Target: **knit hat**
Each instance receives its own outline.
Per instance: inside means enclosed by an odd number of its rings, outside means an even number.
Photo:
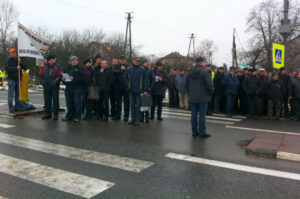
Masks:
[[[159,61],[157,61],[156,64],[156,66],[163,66],[163,64]]]
[[[14,48],[11,48],[9,51],[9,53],[12,53],[18,51]]]
[[[84,59],[83,65],[84,65],[89,62],[90,64],[91,62],[90,58],[89,58],[85,60]]]
[[[204,61],[206,60],[202,57],[197,57],[196,59],[196,63],[199,63]]]
[[[71,56],[69,59],[70,62],[74,60],[79,60],[77,56]]]
[[[55,59],[56,58],[55,55],[48,55],[47,57],[47,61],[52,60],[50,59]]]

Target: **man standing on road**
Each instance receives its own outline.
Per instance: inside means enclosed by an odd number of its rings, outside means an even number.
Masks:
[[[290,98],[293,97],[295,105],[295,119],[299,121],[300,121],[300,68],[296,69],[296,78],[291,82],[290,91],[289,96],[290,94]]]
[[[280,69],[279,78],[283,83],[286,89],[285,88],[285,92],[281,102],[281,107],[282,117],[289,118],[289,114],[288,101],[288,85],[290,78],[290,77],[287,73],[286,69],[283,67],[281,68]]]
[[[140,58],[134,58],[132,62],[134,64],[126,70],[124,74],[124,84],[128,86],[129,98],[131,110],[131,121],[128,123],[131,125],[136,125],[140,124],[138,123],[141,119],[140,114],[140,97],[143,92],[145,96],[147,94],[149,82],[148,78],[146,74],[146,69],[145,71],[144,67],[140,66]]]
[[[19,71],[17,70],[20,70],[20,80],[22,80],[22,73],[21,69],[25,69],[23,65],[21,63],[21,59],[17,57],[17,50],[15,49],[10,49],[9,52],[9,56],[5,64],[5,68],[8,76],[8,102],[9,112],[12,113],[15,111],[18,111],[21,107],[20,108],[19,93]],[[13,97],[15,97],[15,106],[13,106]]]
[[[124,121],[127,122],[129,117],[129,103],[128,88],[124,84],[123,79],[123,75],[126,70],[128,67],[125,56],[124,57],[123,55],[119,57],[119,63],[114,65],[113,67],[114,79],[114,89],[116,104],[116,109],[115,114],[116,114],[114,118],[111,119],[115,120],[119,120],[121,119],[122,107],[122,101],[124,105]]]
[[[180,69],[179,71],[179,75],[178,73],[175,80],[175,84],[179,94],[179,98],[180,108],[183,109],[189,109],[189,98],[186,85],[186,79],[187,75],[183,69]]]
[[[210,137],[206,130],[205,118],[208,106],[208,104],[211,99],[213,91],[213,87],[211,75],[205,68],[206,64],[205,59],[199,56],[196,60],[196,65],[192,69],[188,75],[186,81],[189,94],[190,98],[192,113],[191,117],[192,129],[192,136],[195,137],[199,136],[205,138]],[[199,115],[199,120],[198,118]]]
[[[62,76],[62,71],[61,67],[57,64],[56,65],[56,60],[55,56],[51,55],[48,55],[47,60],[47,64],[43,68],[41,72],[41,78],[42,82],[41,82],[44,88],[45,106],[45,115],[41,118],[44,119],[51,119],[52,115],[51,113],[53,109],[54,118],[52,119],[56,120],[58,119],[59,105],[59,87]],[[52,106],[53,103],[53,108]]]

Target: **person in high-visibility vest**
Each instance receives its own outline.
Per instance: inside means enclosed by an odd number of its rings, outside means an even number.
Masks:
[[[3,82],[4,77],[5,79],[5,75],[3,71],[1,70],[0,69],[0,73],[1,83],[0,81],[1,85],[2,86],[3,86],[2,84]]]
[[[214,95],[213,95],[208,105],[207,114],[208,115],[212,115],[213,113],[214,97]],[[212,82],[213,82],[215,76],[215,72],[213,71],[212,70],[211,64],[207,64],[206,67],[206,68],[209,72],[211,74]]]
[[[19,87],[20,81],[22,77],[22,73],[19,71],[26,68],[21,64],[21,59],[17,57],[17,50],[13,48],[9,50],[9,56],[5,64],[5,68],[8,76],[8,104],[9,112],[11,113],[15,111],[21,110],[21,107],[19,97]],[[15,98],[15,105],[13,105],[13,98]]]

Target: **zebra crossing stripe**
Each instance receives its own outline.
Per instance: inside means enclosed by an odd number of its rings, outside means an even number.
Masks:
[[[114,186],[114,183],[86,176],[81,175],[74,173],[50,167],[43,165],[20,159],[0,154],[0,172],[23,179],[68,193],[86,198],[90,198]]]
[[[0,196],[0,199],[9,199],[7,198]]]
[[[0,127],[3,128],[11,128],[16,127],[14,125],[4,124],[5,123],[0,123]]]
[[[206,119],[207,124],[208,123],[219,124],[229,125],[233,125],[235,123],[233,122],[226,121],[214,120]],[[174,119],[176,119],[189,121],[192,119],[189,117],[184,117],[180,116],[182,117],[179,116],[165,115],[163,113],[162,117]]]
[[[154,164],[151,162],[130,158],[104,153],[82,149],[43,141],[13,135],[0,132],[0,143],[4,143],[24,148],[46,153],[60,156],[64,157],[101,165],[138,173],[149,167]]]

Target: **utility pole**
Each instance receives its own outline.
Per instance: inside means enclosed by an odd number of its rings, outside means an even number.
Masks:
[[[289,0],[284,0],[284,7],[283,16],[283,20],[281,20],[281,26],[279,28],[279,32],[281,35],[283,39],[283,43],[285,47],[285,54],[284,67],[286,68],[287,59],[288,51],[288,43],[287,41],[289,36],[291,32],[291,30],[290,21],[288,17],[289,5]]]
[[[131,29],[132,17],[133,19],[132,14],[134,12],[126,12],[127,16],[125,19],[127,20],[126,30],[125,37],[124,48],[124,52],[125,56],[129,58],[130,62],[132,59],[132,42]],[[128,52],[128,47],[129,49],[129,56],[127,56]]]
[[[237,56],[236,45],[235,38],[235,34],[236,30],[234,28],[233,33],[233,42],[232,57],[232,67],[236,67],[234,68],[238,69]]]
[[[191,33],[189,37],[190,40],[189,45],[187,57],[191,56],[190,55],[191,45],[193,46],[193,57],[195,57],[195,33]]]

